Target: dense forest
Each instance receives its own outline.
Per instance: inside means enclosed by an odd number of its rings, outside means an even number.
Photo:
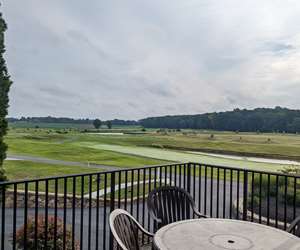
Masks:
[[[181,129],[203,129],[220,130],[231,131],[252,132],[256,131],[267,132],[300,132],[300,110],[293,110],[285,108],[277,107],[275,108],[259,108],[252,110],[240,109],[236,109],[232,111],[194,115],[178,115],[174,116],[152,117],[140,120],[140,124],[146,128],[158,128]]]
[[[92,124],[93,120],[85,119],[77,119],[62,117],[58,117],[60,118],[48,116],[46,117],[28,117],[14,118],[10,118],[6,119],[11,123],[16,122],[22,122],[41,123],[64,123],[81,124]]]
[[[258,132],[256,131],[267,132],[292,132],[290,133],[300,132],[300,110],[293,110],[285,108],[278,107],[274,108],[258,108],[253,110],[241,109],[236,109],[232,111],[208,113],[193,115],[179,115],[171,116],[153,117],[142,119],[138,121],[130,120],[123,120],[115,119],[110,121],[112,125],[125,126],[140,125],[146,128],[157,128],[180,129],[205,129],[225,131]],[[44,123],[61,123],[84,124],[93,124],[94,119],[86,119],[60,118],[48,116],[49,117],[30,117],[12,118],[8,118],[8,122],[19,122]]]
[[[20,122],[40,123],[55,123],[84,124],[93,124],[94,119],[76,119],[64,117],[56,117],[48,116],[46,117],[29,117],[13,118],[9,118],[7,119],[9,123]],[[115,120],[110,120],[111,124],[114,125],[124,125],[122,126],[138,125],[138,122],[133,120],[125,120],[113,119]],[[105,121],[103,122],[107,122],[109,121]]]

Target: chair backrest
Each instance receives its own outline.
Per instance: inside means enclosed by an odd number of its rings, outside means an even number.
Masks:
[[[193,208],[195,208],[195,203],[193,199],[189,193],[185,190],[181,188],[173,186],[164,186],[153,190],[149,193],[147,203],[148,209],[150,213],[154,218],[157,218],[162,221],[155,226],[155,230],[165,225],[178,221],[193,218]]]
[[[140,249],[139,244],[139,239],[137,222],[127,211],[120,209],[116,209],[110,214],[110,218],[109,221],[111,230],[114,237],[119,247],[124,250],[138,250]]]

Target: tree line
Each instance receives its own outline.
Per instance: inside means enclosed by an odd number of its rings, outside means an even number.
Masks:
[[[232,111],[208,113],[193,115],[180,115],[144,118],[138,121],[132,120],[122,120],[118,119],[103,121],[99,119],[80,119],[52,117],[51,116],[43,117],[32,117],[8,118],[8,122],[21,122],[19,121],[38,123],[62,123],[85,124],[92,124],[94,127],[99,128],[103,125],[112,126],[134,126],[139,125],[148,128],[188,129],[201,129],[249,132],[255,132],[259,131],[264,132],[285,132],[296,133],[300,132],[300,110],[295,110],[279,107],[273,108],[259,108],[251,110],[243,109],[236,109]]]
[[[63,123],[82,124],[90,124],[94,121],[93,120],[87,119],[76,119],[64,117],[56,117],[49,116],[45,117],[30,117],[12,118],[7,118],[8,122],[12,123],[15,122],[22,122],[41,123]]]
[[[195,115],[179,115],[173,116],[151,117],[140,120],[139,123],[146,128],[158,128],[181,129],[204,129],[226,131],[257,132],[257,131],[266,132],[289,132],[293,133],[300,132],[300,110],[295,110],[279,107],[274,108],[258,108],[253,110],[241,109],[236,109],[232,111],[208,113]]]
[[[115,126],[118,125],[129,126],[134,125],[138,125],[138,122],[133,120],[124,120],[116,119],[104,121],[100,121],[100,119],[87,119],[89,118],[83,119],[84,118],[78,119],[63,117],[56,117],[49,116],[45,117],[31,117],[11,118],[13,117],[7,118],[8,123],[20,122],[41,123],[59,123],[80,124],[94,124],[95,120],[97,120],[96,124],[100,122],[100,127],[102,123],[105,124],[110,124]]]

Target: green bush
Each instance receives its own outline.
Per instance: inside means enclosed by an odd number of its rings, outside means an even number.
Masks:
[[[286,196],[287,202],[288,205],[293,205],[294,203],[294,189],[292,188],[288,188],[287,193],[287,198]],[[300,205],[300,190],[296,190],[296,199],[295,203],[298,208]]]
[[[0,167],[0,182],[8,180],[7,179],[7,177],[6,177],[4,168]]]
[[[288,206],[289,205],[293,205],[294,203],[294,179],[292,178],[288,178],[287,181],[287,193],[286,197]],[[285,198],[285,185],[286,181],[284,176],[280,176],[278,179],[278,197],[281,202],[284,202]],[[268,176],[266,175],[262,175],[261,190],[262,199],[267,198],[268,192]],[[260,179],[259,175],[255,175],[253,180],[254,184],[254,188],[253,193],[254,197],[259,197],[260,193]],[[270,176],[270,184],[269,193],[270,197],[275,197],[276,195],[276,176]],[[299,185],[297,185],[296,188],[296,205],[299,206],[300,204],[300,192]],[[250,186],[251,184],[251,179],[250,181]]]
[[[38,216],[37,227],[37,248],[35,248],[35,218],[29,218],[27,222],[27,243],[26,248],[29,250],[37,249],[40,250],[45,250],[43,249],[51,250],[55,249],[54,246],[55,216],[48,216],[47,239],[47,247],[44,246],[45,238],[45,216]],[[63,222],[61,218],[57,218],[56,248],[58,250],[63,250],[63,235],[64,237],[63,230],[64,226]],[[16,243],[18,249],[25,249],[24,240],[24,225],[17,230],[16,235]],[[66,227],[65,237],[66,241],[66,245],[65,250],[72,250],[72,234],[70,228]],[[79,245],[78,241],[75,241],[75,245],[74,249],[77,250],[79,249]]]
[[[261,188],[262,197],[266,197],[267,196],[268,188],[268,176],[266,175],[262,175]],[[270,188],[269,193],[270,191],[270,196],[275,196],[276,194],[276,176],[272,176],[274,175],[270,176]],[[260,177],[259,175],[255,175],[253,180],[254,184],[254,188],[253,192],[255,195],[259,195],[260,189]],[[285,178],[283,177],[279,177],[278,180],[278,192],[281,192],[281,189],[284,187],[285,183]]]

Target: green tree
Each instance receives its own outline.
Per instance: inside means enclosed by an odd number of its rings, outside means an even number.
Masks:
[[[156,117],[152,117],[139,120],[139,124],[146,128],[168,128],[187,129],[191,128],[196,129],[206,129],[230,131],[251,132],[259,131],[264,132],[272,132],[276,131],[281,132],[300,132],[300,110],[293,110],[285,108],[278,107],[274,108],[259,108],[251,110],[242,109],[236,109],[232,111],[209,113],[194,115],[184,115]]]
[[[292,120],[294,121],[290,124],[289,125],[289,130],[293,132],[300,132],[300,117],[296,117]]]
[[[102,124],[101,120],[97,119],[96,118],[93,122],[94,127],[97,129],[99,129],[100,128]]]
[[[107,123],[106,124],[109,129],[113,128],[112,127],[112,122],[111,121],[107,121]]]
[[[6,135],[7,129],[7,122],[6,118],[8,111],[8,104],[9,100],[8,93],[12,82],[8,73],[5,60],[4,57],[5,50],[4,39],[4,34],[7,28],[7,26],[2,16],[2,13],[0,13],[0,182],[2,179],[2,181],[6,179],[3,166],[3,163],[6,157],[6,154],[7,146],[4,142],[4,136]]]

